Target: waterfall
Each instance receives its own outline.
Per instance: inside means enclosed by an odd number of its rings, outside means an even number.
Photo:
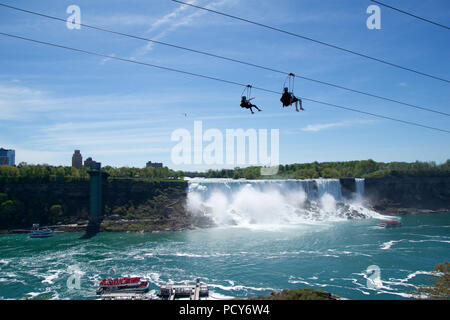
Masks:
[[[341,201],[342,199],[341,185],[339,179],[318,179],[314,181],[317,183],[318,187],[318,196],[319,198],[323,197],[326,193],[330,194],[337,201]]]
[[[186,207],[191,214],[204,216],[208,217],[218,225],[236,225],[240,226],[259,225],[288,225],[306,223],[313,221],[328,221],[377,217],[376,213],[358,204],[348,202],[342,197],[341,186],[339,179],[280,180],[246,180],[193,178],[188,180],[188,191]]]
[[[365,188],[365,180],[360,178],[355,178],[355,187],[356,193],[361,200],[364,196]]]

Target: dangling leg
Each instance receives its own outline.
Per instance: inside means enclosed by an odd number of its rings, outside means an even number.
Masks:
[[[255,114],[254,113],[252,109],[252,106],[249,106],[249,108],[251,112],[251,114]]]
[[[299,98],[300,110],[304,111],[304,110],[302,106],[302,102],[301,98]]]
[[[295,104],[296,108],[297,113],[299,111],[297,105],[297,101],[298,101],[296,97],[295,96],[291,94],[290,105],[290,106],[294,104]]]
[[[294,96],[293,97],[292,101],[295,102],[296,110],[298,112],[299,112],[298,105],[299,102],[300,104],[300,110],[304,110],[302,106],[302,102],[301,99],[298,98]]]
[[[254,107],[259,111],[263,111],[255,105],[252,106]]]
[[[298,105],[298,99],[294,96],[293,95],[292,103],[296,104],[295,105],[296,111],[299,112]]]

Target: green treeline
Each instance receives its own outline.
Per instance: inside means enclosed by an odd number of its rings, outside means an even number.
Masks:
[[[146,180],[149,179],[153,180],[166,179],[179,179],[183,177],[183,171],[175,171],[170,169],[166,167],[158,168],[149,167],[143,168],[132,168],[128,167],[114,168],[110,166],[106,166],[102,169],[109,174],[110,178],[138,178]]]
[[[3,181],[39,181],[43,182],[52,181],[71,181],[88,180],[89,178],[88,169],[84,167],[80,169],[66,166],[34,165],[28,165],[25,163],[21,163],[17,166],[12,166],[4,165],[0,166],[0,179]],[[110,166],[106,166],[101,169],[109,174],[109,178],[138,178],[146,180],[175,179],[180,179],[183,175],[180,171],[176,172],[166,167],[160,168],[155,168],[151,167],[147,168],[130,168],[128,167],[114,168]]]
[[[390,176],[446,176],[450,174],[450,159],[440,165],[433,162],[421,162],[417,161],[412,163],[402,162],[391,162],[389,163],[377,162],[370,160],[338,162],[318,162],[299,164],[280,165],[278,174],[271,176],[261,176],[260,171],[260,167],[253,167],[217,170],[210,170],[206,172],[184,172],[184,176],[191,177],[222,178],[230,178],[237,179],[241,178],[252,179],[303,179],[326,178],[341,178],[348,177],[371,178],[378,178]]]
[[[259,167],[252,167],[216,170],[209,170],[205,172],[191,172],[175,171],[166,167],[160,168],[133,168],[128,167],[114,168],[110,166],[103,167],[104,171],[108,173],[110,178],[130,178],[148,180],[179,179],[186,177],[229,178],[238,179],[242,178],[251,179],[269,178],[274,179],[283,179],[287,178],[296,179],[330,178],[357,177],[362,178],[396,176],[444,176],[450,174],[450,159],[439,165],[433,162],[421,162],[417,161],[412,163],[402,162],[392,162],[388,163],[378,162],[370,160],[338,162],[317,162],[309,163],[280,165],[278,174],[271,176],[261,176]],[[29,165],[22,163],[17,166],[0,165],[0,180],[5,181],[26,180],[51,181],[67,181],[88,180],[89,176],[86,168],[78,169],[71,167],[40,165]]]

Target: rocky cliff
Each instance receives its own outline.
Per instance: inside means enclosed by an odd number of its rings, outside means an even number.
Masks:
[[[450,211],[450,177],[446,176],[436,177],[410,177],[406,176],[392,177],[382,178],[369,178],[365,179],[365,196],[376,211],[383,213],[401,214],[406,213],[429,212]]]
[[[104,218],[99,231],[151,231],[178,230],[195,227],[202,224],[202,222],[186,213],[183,206],[185,202],[187,183],[181,180],[151,181],[124,179],[110,179],[103,182]],[[86,225],[89,217],[89,180],[44,182],[19,179],[15,181],[0,181],[0,194],[2,198],[0,205],[0,229],[29,228],[32,223],[39,223],[43,225],[66,225],[61,229],[82,231]]]

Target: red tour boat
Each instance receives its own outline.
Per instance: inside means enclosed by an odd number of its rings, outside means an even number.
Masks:
[[[146,293],[149,289],[149,281],[142,281],[140,277],[124,277],[122,278],[106,278],[101,281],[99,285],[99,289],[97,290],[97,294],[110,293],[120,293],[124,292],[129,293]]]
[[[390,220],[392,221],[385,221],[381,222],[380,226],[386,228],[390,228],[401,227],[403,225],[400,221],[394,220]]]

